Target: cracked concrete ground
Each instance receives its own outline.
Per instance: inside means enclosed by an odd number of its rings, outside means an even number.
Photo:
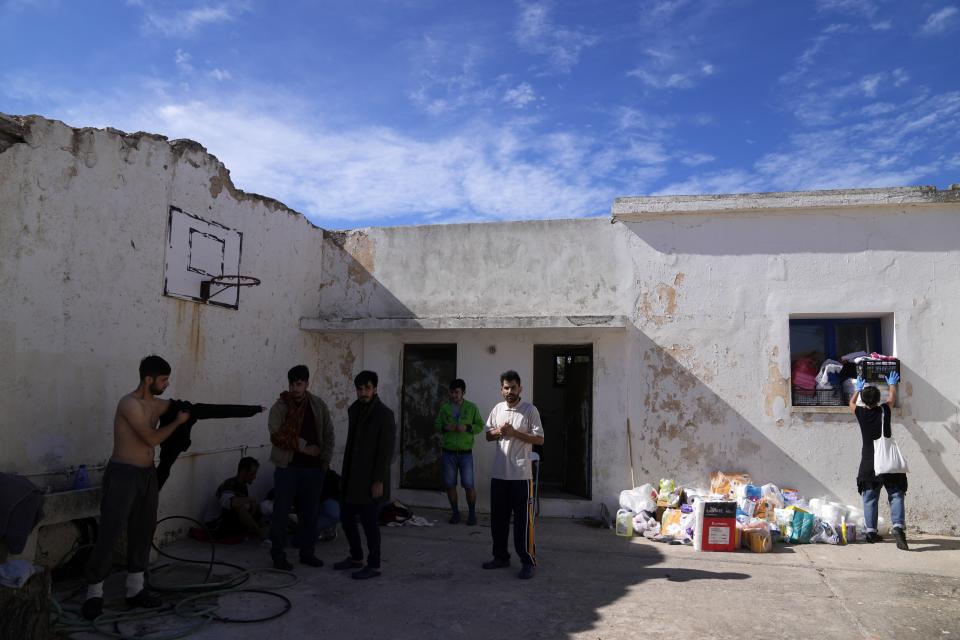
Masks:
[[[511,638],[611,639],[653,635],[663,638],[915,639],[960,638],[960,539],[931,536],[913,538],[911,552],[898,551],[892,541],[884,544],[776,546],[773,553],[699,553],[686,546],[668,546],[639,538],[625,539],[566,518],[537,520],[538,572],[532,581],[518,581],[516,559],[509,570],[482,571],[479,564],[490,557],[489,529],[482,516],[480,526],[448,525],[446,512],[417,509],[417,513],[437,522],[433,528],[383,528],[384,570],[381,578],[359,583],[329,566],[347,555],[344,538],[318,545],[318,554],[328,565],[319,569],[294,564],[301,583],[281,591],[293,601],[290,613],[270,622],[243,625],[214,623],[189,636],[199,640],[243,638]],[[268,550],[251,544],[218,547],[219,558],[249,567],[269,567]],[[209,548],[192,541],[181,541],[164,549],[181,556],[207,558]],[[252,596],[223,606],[253,615],[276,605]],[[107,589],[107,598],[122,596],[122,574]]]

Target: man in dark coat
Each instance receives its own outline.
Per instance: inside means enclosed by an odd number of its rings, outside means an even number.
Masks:
[[[333,565],[336,570],[356,569],[351,578],[362,580],[380,576],[380,550],[381,540],[378,521],[381,508],[389,499],[390,485],[390,469],[395,443],[395,422],[393,413],[377,396],[378,375],[371,371],[362,371],[354,379],[358,399],[348,409],[349,426],[342,467],[342,498],[341,523],[349,545],[350,557]],[[363,527],[368,549],[366,565],[363,564],[363,552],[357,520]]]

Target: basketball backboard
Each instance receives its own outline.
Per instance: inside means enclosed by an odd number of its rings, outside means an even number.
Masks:
[[[164,295],[237,309],[239,305],[239,287],[218,288],[205,300],[201,294],[201,284],[217,276],[239,275],[242,245],[242,233],[171,206],[169,213],[168,235],[166,253]]]

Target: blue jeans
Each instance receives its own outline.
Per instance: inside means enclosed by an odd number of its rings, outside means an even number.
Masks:
[[[456,487],[457,483],[457,476],[459,472],[461,486],[465,489],[473,489],[475,485],[473,456],[472,452],[458,453],[451,453],[443,450],[441,458],[443,488],[448,489]]]
[[[340,520],[340,510],[339,501],[329,498],[321,502],[316,523],[316,530],[321,531],[337,524]]]
[[[270,532],[271,554],[274,559],[285,559],[285,549],[287,542],[287,529],[288,515],[292,507],[296,504],[298,525],[294,540],[299,548],[301,557],[313,557],[317,535],[316,523],[318,514],[319,498],[325,476],[324,470],[319,468],[289,467],[284,468],[276,467],[274,474],[274,487],[275,493],[273,513]]]
[[[877,532],[878,514],[878,506],[882,485],[878,484],[873,488],[866,488],[862,494],[864,509],[865,528],[866,532]],[[900,491],[888,492],[888,498],[891,514],[892,528],[905,529],[904,493]]]

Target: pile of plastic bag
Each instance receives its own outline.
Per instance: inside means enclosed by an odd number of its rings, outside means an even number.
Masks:
[[[770,552],[774,543],[799,544],[815,543],[846,544],[858,542],[864,529],[863,512],[858,508],[824,498],[805,500],[795,489],[781,488],[772,483],[757,485],[747,473],[713,472],[708,489],[692,485],[682,486],[672,479],[661,479],[657,485],[648,484],[622,491],[620,495],[615,530],[621,536],[640,535],[653,541],[676,544],[692,544],[703,524],[698,518],[697,503],[725,503],[732,517],[735,508],[735,533],[728,546],[722,545],[715,550],[731,550],[745,548],[758,553]]]

